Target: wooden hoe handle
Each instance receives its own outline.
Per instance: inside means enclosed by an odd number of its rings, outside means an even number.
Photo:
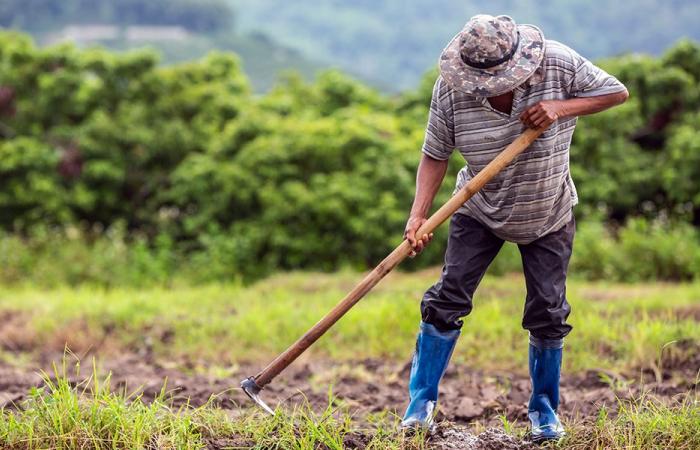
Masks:
[[[413,247],[405,240],[397,247],[358,284],[324,317],[259,373],[253,378],[259,389],[268,384],[318,339],[375,286],[383,278],[411,253]],[[454,195],[425,222],[419,229],[416,234],[420,236],[431,233],[452,215],[469,199],[475,194],[489,181],[528,147],[545,129],[527,129]]]

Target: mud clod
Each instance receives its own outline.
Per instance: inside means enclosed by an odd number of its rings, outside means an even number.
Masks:
[[[462,426],[442,425],[430,440],[431,447],[436,450],[530,450],[538,448],[532,442],[521,440],[502,431],[495,428],[490,428],[476,436],[470,432],[468,428]]]
[[[371,440],[371,438],[365,434],[361,433],[357,433],[353,432],[345,435],[343,440],[343,444],[346,449],[364,449]]]
[[[215,438],[208,438],[204,441],[208,450],[227,450],[251,448],[255,446],[255,442],[240,436],[229,436],[231,437]]]

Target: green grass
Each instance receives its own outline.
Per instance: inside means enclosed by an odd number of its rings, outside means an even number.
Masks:
[[[198,408],[172,409],[168,404],[165,390],[152,403],[144,404],[139,396],[110,389],[109,377],[99,380],[95,371],[81,383],[74,385],[67,382],[65,366],[56,372],[58,378],[53,380],[46,374],[44,388],[34,390],[18,411],[0,410],[0,446],[7,449],[199,449],[214,441],[222,448],[295,449],[343,449],[349,443],[360,444],[369,449],[428,449],[423,435],[406,436],[397,430],[398,418],[384,414],[374,415],[361,424],[355,421],[349,411],[329,394],[329,407],[318,414],[305,405],[288,414],[278,410],[274,417],[249,412],[234,418],[208,405]],[[631,450],[665,449],[690,450],[700,448],[700,406],[692,396],[686,396],[668,405],[648,397],[628,402],[620,401],[620,413],[613,419],[603,409],[595,423],[576,423],[567,428],[567,437],[555,448],[578,449],[608,449]],[[504,420],[505,431],[522,437],[525,430]]]
[[[31,351],[62,350],[66,341],[76,354],[92,349],[102,357],[152,346],[156,359],[197,362],[204,371],[246,362],[263,363],[285,348],[332,307],[362,275],[348,272],[332,275],[298,273],[279,275],[247,287],[239,285],[107,290],[87,287],[44,290],[29,287],[5,289],[0,294],[0,339],[6,348],[14,346],[18,351],[0,355],[18,361],[31,361]],[[0,411],[0,447],[14,449],[130,449],[147,448],[180,449],[203,448],[213,439],[226,448],[340,449],[351,440],[373,449],[418,449],[427,447],[420,437],[408,438],[397,432],[397,418],[387,412],[357,420],[352,410],[329,394],[328,409],[318,412],[306,406],[268,418],[254,412],[231,413],[206,405],[200,408],[172,408],[166,390],[153,402],[144,402],[138,394],[111,389],[109,377],[98,379],[94,366],[81,384],[70,383],[66,366],[55,368],[57,377],[45,377],[46,387],[33,390],[21,409]],[[623,285],[572,281],[568,284],[574,330],[567,340],[566,364],[568,372],[591,369],[626,372],[643,367],[654,369],[662,378],[666,365],[696,350],[700,341],[699,312],[700,284],[651,284]],[[437,269],[420,272],[392,274],[312,348],[313,357],[347,361],[368,357],[405,361],[409,359],[419,318],[418,304],[423,291],[437,278]],[[612,417],[603,409],[598,420],[569,424],[569,435],[560,447],[576,449],[700,449],[700,408],[696,392],[670,401],[649,397],[621,402],[619,415]],[[526,370],[527,335],[520,326],[525,286],[520,276],[487,277],[477,293],[473,315],[467,318],[455,359],[480,369]],[[508,422],[504,416],[503,428],[515,435],[525,434],[524,424]]]
[[[165,387],[157,398],[147,404],[137,395],[111,389],[109,377],[100,379],[94,366],[91,374],[75,386],[68,381],[68,372],[65,362],[62,368],[54,368],[53,377],[44,373],[44,387],[33,390],[17,411],[0,410],[0,448],[7,449],[193,449],[203,448],[208,440],[215,440],[224,448],[295,449],[343,449],[346,439],[359,438],[367,448],[384,449],[424,448],[422,436],[406,437],[396,432],[397,418],[386,415],[376,415],[360,428],[347,410],[330,397],[328,409],[317,414],[307,406],[302,406],[287,414],[280,411],[273,417],[250,411],[234,419],[220,410],[207,405],[197,408],[174,409],[169,406]]]
[[[660,449],[693,450],[700,448],[700,405],[697,397],[686,396],[670,405],[645,397],[628,402],[621,402],[617,417],[609,418],[605,410],[601,411],[597,421],[592,424],[582,423],[572,426],[561,446],[568,449],[606,449],[615,450],[638,449]]]
[[[70,348],[78,353],[91,349],[107,354],[126,348],[142,348],[148,344],[158,357],[194,359],[207,364],[228,365],[271,358],[288,346],[321,317],[361,278],[360,274],[346,272],[333,275],[296,273],[276,276],[248,287],[237,285],[212,285],[201,287],[154,288],[145,290],[125,289],[67,288],[45,291],[29,287],[4,290],[0,293],[0,309],[20,331],[1,338],[21,348],[62,350],[67,339]],[[622,285],[574,281],[569,282],[568,295],[573,311],[569,319],[575,328],[567,339],[566,370],[573,371],[589,369],[626,370],[642,367],[663,370],[663,356],[683,357],[679,354],[700,342],[699,315],[700,284],[650,284]],[[438,277],[436,269],[421,272],[393,274],[356,306],[310,350],[314,357],[325,357],[340,361],[369,357],[401,361],[409,359],[419,319],[419,301],[424,291]],[[487,277],[475,295],[474,311],[466,320],[454,359],[482,369],[526,370],[527,334],[520,326],[525,292],[521,276],[497,278]]]
[[[49,448],[56,449],[69,448],[73,449],[94,448],[167,448],[190,449],[201,447],[201,427],[198,423],[200,410],[194,411],[170,409],[164,399],[164,393],[146,406],[139,397],[123,392],[113,392],[108,378],[100,380],[94,375],[73,387],[66,377],[66,367],[61,370],[56,370],[57,379],[53,380],[44,373],[45,387],[31,390],[29,399],[25,401],[21,410],[13,412],[0,410],[0,443],[3,448]]]

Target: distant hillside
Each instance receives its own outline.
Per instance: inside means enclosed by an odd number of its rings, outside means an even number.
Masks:
[[[35,32],[45,32],[61,28],[68,24],[82,24],[105,23],[124,25],[144,24],[153,25],[179,25],[191,31],[209,33],[217,30],[230,29],[234,20],[233,10],[224,0],[55,0],[1,0],[0,5],[0,26],[8,28],[17,28]]]
[[[323,66],[295,49],[279,44],[259,30],[240,33],[236,30],[234,10],[226,0],[0,0],[0,27],[17,29],[30,32],[40,44],[49,45],[65,41],[73,42],[80,46],[98,45],[117,50],[126,50],[144,47],[154,48],[163,55],[162,61],[166,64],[195,59],[214,49],[236,52],[242,59],[244,68],[256,91],[265,91],[272,85],[280,72],[287,70],[296,70],[309,80]]]
[[[477,13],[510,14],[519,22],[539,24],[548,37],[563,41],[589,57],[596,58],[628,52],[645,52],[657,54],[682,37],[700,38],[700,3],[696,0],[642,0],[612,2],[601,0],[296,0],[292,2],[281,0],[228,0],[235,8],[238,26],[245,30],[259,30],[271,35],[285,46],[292,46],[315,58],[344,68],[398,90],[414,86],[427,69],[434,66],[440,51],[470,16]]]

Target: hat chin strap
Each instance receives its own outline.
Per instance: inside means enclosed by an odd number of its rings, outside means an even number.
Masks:
[[[507,54],[500,58],[495,60],[476,61],[469,59],[465,54],[460,54],[462,61],[467,65],[474,68],[481,69],[487,69],[495,67],[504,63],[510,60],[516,52],[520,42],[520,33],[518,30],[517,35],[517,39],[515,43]]]

